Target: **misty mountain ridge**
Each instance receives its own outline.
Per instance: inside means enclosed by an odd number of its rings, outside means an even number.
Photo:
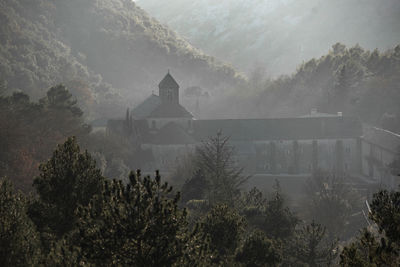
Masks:
[[[123,115],[127,107],[134,107],[156,90],[159,82],[169,68],[180,86],[183,105],[200,118],[248,118],[294,116],[306,114],[311,108],[318,107],[324,108],[329,95],[334,91],[341,68],[347,66],[351,80],[349,98],[339,109],[331,106],[327,111],[332,112],[340,111],[359,116],[373,124],[378,124],[385,113],[398,117],[400,113],[397,107],[398,49],[393,45],[391,50],[369,51],[360,46],[352,46],[329,52],[319,59],[312,59],[300,64],[292,75],[273,80],[265,80],[263,67],[271,68],[271,64],[280,65],[273,61],[268,61],[250,75],[247,82],[232,68],[203,53],[173,32],[150,17],[131,0],[66,1],[35,0],[28,3],[21,0],[0,1],[1,22],[0,27],[1,40],[0,53],[0,85],[8,91],[19,89],[36,99],[43,97],[47,88],[63,82],[79,100],[88,119],[119,117]],[[269,8],[270,17],[283,16],[281,8],[293,7],[294,1],[250,1],[237,6],[236,13],[242,14],[253,6],[262,5]],[[217,15],[226,0],[210,6],[210,16],[223,19],[219,25],[224,28],[224,16]],[[372,102],[381,100],[386,108],[365,109]],[[272,55],[266,46],[265,53],[256,52],[252,60]],[[310,43],[318,43],[323,39],[310,36],[301,39]],[[180,15],[185,16],[186,1],[181,3]],[[251,9],[259,15],[266,11],[260,7]],[[233,18],[233,3],[226,16]],[[287,18],[294,25],[298,25],[303,19],[294,20]],[[382,43],[387,43],[398,36],[393,34],[392,39],[383,39]],[[241,20],[259,21],[242,15]],[[218,39],[208,38],[210,46]],[[247,42],[248,38],[243,36],[237,40]],[[278,31],[277,36],[291,36]],[[253,24],[241,23],[242,27],[249,27]],[[322,48],[327,50],[336,40]],[[385,94],[377,93],[377,89],[385,90]],[[298,61],[289,57],[287,62]],[[224,51],[229,52],[231,47],[227,46]],[[195,24],[192,31],[199,31]],[[249,31],[249,38],[256,36]],[[236,49],[238,57],[242,50]],[[396,30],[388,26],[387,31]],[[393,3],[393,11],[398,6]],[[261,31],[257,36],[265,36]],[[289,47],[294,42],[286,42]],[[292,54],[282,53],[286,57]],[[192,9],[198,13],[202,10]],[[229,44],[237,44],[231,40]]]
[[[234,84],[243,80],[234,69],[199,51],[172,31],[147,15],[143,10],[130,0],[68,1],[33,0],[28,2],[20,0],[2,1],[0,3],[0,43],[0,79],[3,87],[7,89],[5,93],[18,89],[28,94],[34,99],[42,97],[48,88],[58,83],[64,83],[79,100],[82,108],[93,117],[115,117],[123,113],[127,106],[133,106],[149,95],[156,88],[159,81],[170,68],[183,87],[200,86],[210,91],[217,91],[221,88],[230,88]]]
[[[332,0],[328,1],[314,0],[272,0],[268,1],[256,0],[247,1],[231,0],[214,1],[210,0],[187,1],[181,0],[162,1],[158,0],[137,0],[136,2],[157,19],[169,26],[205,52],[232,63],[240,71],[251,72],[255,67],[264,66],[268,75],[275,76],[281,74],[288,74],[294,72],[299,64],[314,57],[319,57],[327,53],[329,47],[337,42],[341,42],[348,46],[359,44],[364,48],[372,50],[376,48],[383,50],[393,47],[400,42],[400,34],[399,30],[400,20],[400,2],[396,0],[381,1],[367,0]]]
[[[263,118],[296,117],[309,114],[312,108],[316,108],[318,112],[333,114],[340,112],[344,116],[352,116],[360,118],[362,122],[377,126],[400,134],[400,44],[391,49],[384,51],[375,50],[371,51],[358,46],[348,47],[340,43],[336,43],[327,54],[319,58],[314,58],[300,65],[295,73],[290,75],[282,76],[276,79],[263,79],[262,72],[255,72],[249,79],[247,90],[241,90],[241,94],[227,96],[224,102],[213,107],[214,114],[222,113],[233,114],[238,118]]]

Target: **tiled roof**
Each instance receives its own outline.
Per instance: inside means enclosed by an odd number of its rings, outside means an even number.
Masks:
[[[147,122],[147,121],[143,119],[141,120],[134,120],[133,123],[133,127],[134,133],[138,136],[140,141],[146,143],[150,140],[148,123]]]
[[[196,140],[177,124],[173,122],[170,122],[160,129],[156,135],[152,138],[152,143],[155,144],[169,145],[170,144],[192,144],[196,143]]]
[[[135,119],[142,119],[147,117],[161,104],[161,100],[159,96],[153,94],[145,100],[131,111]]]
[[[230,136],[230,141],[241,141],[272,140],[302,140],[319,139],[342,138],[352,138],[362,136],[362,127],[360,122],[357,118],[349,117],[311,117],[307,118],[291,118],[269,119],[234,119],[212,120],[193,120],[194,137],[198,140],[204,140],[211,136],[215,136],[219,130],[225,135]]]
[[[178,118],[182,117],[191,118],[194,116],[184,108],[184,107],[177,103],[169,102],[164,102],[166,103],[162,103],[154,109],[148,117],[153,118]]]
[[[361,123],[358,118],[350,117],[336,117],[322,117],[267,119],[234,119],[212,120],[192,120],[192,131],[189,133],[177,124],[173,122],[168,123],[163,127],[154,135],[150,134],[146,120],[135,121],[134,126],[136,132],[140,137],[143,143],[160,144],[166,145],[171,144],[195,144],[207,139],[211,136],[215,136],[217,132],[222,131],[222,135],[230,136],[230,142],[239,142],[279,140],[298,140],[331,139],[357,138],[362,136],[363,132]],[[123,120],[109,120],[108,125],[118,132],[122,130],[122,126]],[[399,136],[393,136],[394,143],[398,143],[400,140]]]
[[[177,82],[175,80],[170,74],[169,71],[159,84],[159,88],[179,88],[179,86]]]

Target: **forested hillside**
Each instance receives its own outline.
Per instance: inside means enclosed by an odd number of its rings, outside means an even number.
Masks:
[[[0,177],[10,177],[18,189],[29,191],[32,189],[32,177],[38,173],[38,167],[40,162],[47,159],[56,145],[64,141],[66,137],[73,135],[83,139],[90,131],[90,126],[83,124],[83,113],[72,96],[64,86],[56,86],[49,89],[45,96],[38,102],[31,102],[27,94],[21,93],[14,93],[10,96],[0,98]]]
[[[301,63],[293,74],[272,79],[265,76],[264,68],[256,68],[246,80],[233,69],[204,54],[150,17],[131,0],[0,0],[0,266],[280,266],[400,266],[400,191],[395,186],[400,171],[400,154],[382,154],[386,149],[361,138],[361,125],[354,119],[357,131],[348,128],[336,135],[337,123],[331,125],[324,120],[287,120],[292,126],[274,119],[273,123],[251,120],[250,128],[215,120],[210,124],[169,116],[152,118],[150,126],[135,119],[129,108],[148,96],[169,68],[180,85],[183,101],[194,103],[201,117],[260,118],[306,115],[314,107],[319,111],[360,117],[362,121],[400,133],[400,43],[388,49],[373,50],[357,45],[351,47],[337,42],[327,54]],[[121,117],[125,114],[125,120],[110,120],[108,130],[93,129],[88,120]],[[175,96],[167,85],[167,92],[159,107],[176,108]],[[163,181],[158,170],[151,176],[143,175],[161,159],[161,168],[170,184]],[[266,186],[250,188],[250,172],[241,162],[254,167],[254,177]],[[372,0],[350,0],[347,7],[344,0],[336,1],[354,11],[355,4]],[[279,181],[291,184],[299,192],[283,191]],[[378,39],[398,30],[388,27],[386,32],[377,33]],[[244,41],[255,33],[243,35],[229,42]],[[395,0],[388,0],[394,13],[400,7]],[[367,177],[362,174],[364,158],[370,171]],[[377,16],[367,13],[372,20],[389,7],[382,4]],[[314,36],[307,36],[307,44],[321,41]],[[335,1],[311,1],[322,7]],[[256,3],[264,1],[241,1],[240,7]],[[294,4],[295,0],[275,0],[285,5]],[[169,141],[171,137],[193,140],[181,142]],[[244,24],[252,14],[247,13],[240,22]],[[365,140],[369,155],[362,153]],[[278,172],[277,165],[284,166],[287,171]],[[352,172],[352,157],[358,169]],[[238,134],[231,144],[229,135]],[[305,127],[314,133],[305,136]],[[392,42],[398,36],[392,36],[385,41]],[[306,170],[300,172],[300,159]],[[238,2],[221,0],[222,4]],[[387,175],[391,183],[383,183]],[[389,21],[399,19],[388,15]],[[308,0],[298,0],[296,6]],[[241,153],[236,154],[234,145]]]
[[[217,106],[213,112],[218,113],[223,112],[237,114],[248,117],[271,117],[296,116],[308,114],[312,108],[317,108],[319,112],[333,113],[341,112],[345,115],[358,116],[364,122],[400,133],[400,45],[386,51],[366,50],[359,46],[349,47],[338,43],[333,45],[329,53],[319,58],[310,60],[300,65],[295,73],[289,76],[282,76],[273,80],[263,80],[261,73],[254,72],[251,76],[247,88],[238,88],[238,95],[227,98],[226,104]],[[231,103],[235,103],[234,108],[230,108]]]
[[[179,80],[182,86],[197,85],[213,90],[231,85],[241,80],[233,69],[218,62],[211,57],[204,55],[174,33],[151,18],[131,0],[86,0],[82,1],[42,0],[25,1],[21,0],[1,0],[0,8],[0,80],[7,93],[18,88],[35,99],[42,97],[48,88],[59,83],[64,83],[80,101],[80,105],[90,117],[117,116],[128,107],[141,100],[154,89],[167,70],[171,69]]]
[[[157,19],[178,32],[196,46],[202,48],[206,53],[231,62],[237,69],[248,72],[256,65],[265,67],[268,74],[275,76],[281,74],[288,74],[294,71],[302,61],[325,54],[331,45],[338,42],[351,46],[358,44],[367,49],[387,49],[400,42],[400,34],[399,30],[400,20],[400,1],[396,0],[377,1],[373,0],[224,0],[217,1],[211,0],[198,0],[194,1],[180,0],[136,0],[136,2]]]

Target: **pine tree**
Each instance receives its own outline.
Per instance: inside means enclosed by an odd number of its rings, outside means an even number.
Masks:
[[[210,238],[210,248],[214,253],[215,262],[229,262],[233,256],[235,251],[239,246],[245,231],[245,219],[235,211],[224,204],[215,206],[201,221],[201,227],[200,231]]]
[[[265,219],[262,225],[262,229],[270,238],[277,239],[287,239],[293,236],[296,226],[299,220],[290,210],[285,204],[285,200],[282,194],[280,186],[278,181],[276,181],[274,195],[267,201],[266,206],[264,213],[264,217]]]
[[[4,179],[0,179],[0,266],[11,266],[32,266],[38,264],[40,257],[40,244],[38,234],[33,223],[27,215],[27,201],[25,197],[19,193],[14,191],[10,181]]]
[[[306,194],[306,203],[304,204],[308,218],[317,222],[325,226],[330,239],[333,240],[345,234],[347,229],[350,229],[352,225],[348,222],[351,218],[350,215],[359,211],[359,205],[362,203],[360,195],[352,188],[345,183],[345,176],[318,171],[307,181],[305,188]]]
[[[336,242],[330,242],[326,232],[326,228],[319,224],[313,221],[309,224],[304,226],[296,231],[294,240],[290,244],[290,253],[294,262],[298,264],[301,263],[311,267],[324,266],[329,266],[332,262],[336,255],[335,252]]]
[[[78,230],[71,240],[81,249],[82,256],[85,261],[98,266],[167,266],[187,264],[202,261],[205,257],[207,249],[200,242],[201,238],[187,229],[186,211],[178,208],[179,193],[175,195],[172,194],[172,188],[166,183],[162,184],[160,176],[156,173],[155,179],[148,177],[142,177],[139,171],[135,174],[131,173],[129,184],[125,185],[120,181],[114,180],[104,182],[102,193],[93,199],[88,206],[79,208],[78,213],[79,217]]]
[[[344,266],[400,266],[399,248],[398,244],[392,243],[388,243],[388,240],[384,236],[380,236],[370,228],[371,229],[363,229],[361,234],[356,241],[351,243],[343,248],[343,250],[340,255],[340,265]]]
[[[38,198],[30,205],[30,214],[33,220],[41,232],[47,232],[50,236],[54,234],[56,238],[60,238],[65,234],[73,230],[77,221],[75,211],[78,206],[84,206],[88,205],[91,198],[95,195],[101,192],[103,178],[100,171],[96,167],[95,162],[87,151],[81,152],[75,138],[68,138],[66,142],[58,147],[54,152],[52,157],[45,163],[40,165],[40,175],[35,178],[33,185],[38,194]]]
[[[337,75],[337,79],[334,92],[335,92],[335,96],[340,98],[344,99],[344,97],[348,95],[350,89],[351,83],[351,77],[349,73],[349,71],[345,64],[343,65],[342,65],[338,71]]]
[[[250,178],[242,176],[243,168],[235,167],[233,158],[234,154],[234,149],[228,143],[230,137],[224,137],[221,132],[218,132],[216,137],[211,137],[206,141],[203,142],[202,146],[197,148],[197,166],[204,172],[208,185],[207,191],[209,202],[212,206],[219,203],[225,203],[234,206],[235,202],[240,194],[239,194],[241,185]]]
[[[83,113],[81,109],[77,106],[77,99],[72,97],[72,95],[67,89],[64,85],[61,84],[50,88],[47,93],[46,98],[41,99],[41,103],[46,105],[54,109],[66,109],[70,111],[73,115],[77,117],[81,117]]]
[[[363,230],[361,236],[354,242],[344,248],[340,256],[340,264],[343,266],[400,266],[400,211],[400,192],[396,191],[390,192],[383,190],[373,195],[370,217],[375,224]]]
[[[251,230],[257,229],[262,230],[264,225],[265,219],[265,212],[267,205],[267,199],[263,195],[261,191],[255,187],[249,191],[244,193],[241,198],[237,206],[240,215],[244,216],[248,224],[248,228]]]
[[[272,266],[278,266],[282,259],[282,247],[280,242],[267,237],[264,232],[260,231],[255,231],[246,239],[240,249],[236,254],[235,259],[242,264],[247,267]]]
[[[400,191],[394,191],[390,192],[386,190],[382,190],[374,195],[371,205],[371,211],[372,209],[371,217],[373,221],[377,223],[380,232],[384,232],[390,242],[396,243],[400,245]]]

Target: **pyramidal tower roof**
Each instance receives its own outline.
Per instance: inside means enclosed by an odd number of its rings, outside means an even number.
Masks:
[[[178,84],[172,76],[168,70],[168,73],[166,75],[159,84],[159,88],[179,88],[179,86]]]

